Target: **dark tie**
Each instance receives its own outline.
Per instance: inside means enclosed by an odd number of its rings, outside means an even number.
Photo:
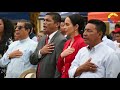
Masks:
[[[38,63],[37,72],[37,76],[35,77],[39,78],[40,72],[40,62]],[[46,45],[48,43],[49,37],[50,36],[46,36],[45,43]]]

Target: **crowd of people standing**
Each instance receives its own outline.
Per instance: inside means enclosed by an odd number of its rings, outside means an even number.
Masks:
[[[43,25],[43,33],[38,36],[34,33],[34,24],[29,21],[25,20],[19,20],[15,26],[13,24],[10,20],[2,18],[0,18],[0,78],[20,78],[22,74],[26,75],[29,73],[33,73],[33,72],[29,70],[35,70],[33,78],[119,78],[120,68],[120,29],[119,24],[115,25],[118,26],[112,33],[111,31],[113,38],[108,38],[106,34],[106,25],[103,21],[96,19],[92,19],[88,21],[86,25],[84,24],[86,23],[83,17],[79,14],[73,14],[68,16],[63,19],[58,13],[52,12],[50,12],[45,15]],[[32,74],[31,76],[28,78],[32,78]]]

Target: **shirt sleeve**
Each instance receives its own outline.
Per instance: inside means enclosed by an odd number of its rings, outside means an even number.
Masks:
[[[117,77],[120,72],[120,61],[118,57],[114,51],[109,57],[105,63],[106,71],[106,78],[117,78]]]
[[[5,67],[9,64],[7,63],[10,63],[10,59],[8,59],[8,54],[6,52],[1,59],[0,61],[0,65],[1,67]]]
[[[120,48],[117,48],[115,52],[116,54],[119,58],[120,61]]]
[[[42,57],[42,53],[41,55],[40,51],[39,49],[38,58],[41,58]]]
[[[8,57],[9,54],[12,49],[11,48],[11,44],[8,49],[1,59],[0,60],[0,65],[1,67],[5,67],[9,64],[7,63],[10,63],[10,59]]]

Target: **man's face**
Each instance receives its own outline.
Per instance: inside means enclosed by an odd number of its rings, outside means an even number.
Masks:
[[[44,29],[43,29],[45,33],[46,34],[50,34],[54,32],[55,30],[56,32],[57,24],[58,23],[55,23],[52,16],[48,15],[46,15],[44,19],[43,26]]]
[[[85,43],[91,46],[94,46],[99,43],[97,42],[101,40],[101,35],[102,37],[101,33],[96,30],[96,26],[94,24],[88,23],[85,27],[85,32],[84,30],[83,36]]]
[[[63,22],[60,23],[60,28],[61,32],[65,33],[65,27],[64,29],[65,23]]]
[[[116,39],[119,44],[120,42],[120,33],[116,33],[115,36],[115,41]]]
[[[15,42],[17,40],[19,40],[20,36],[19,32],[15,31],[14,34],[14,38]]]
[[[0,32],[4,32],[4,25],[2,19],[0,19]]]
[[[19,37],[20,40],[25,39],[27,36],[28,38],[28,32],[29,34],[28,30],[25,29],[25,26],[23,22],[18,22],[16,26],[15,31]]]

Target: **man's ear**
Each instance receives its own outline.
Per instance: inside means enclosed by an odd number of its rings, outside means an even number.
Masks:
[[[60,27],[60,23],[58,21],[56,24],[56,27]]]
[[[30,28],[29,30],[28,28],[27,31],[30,35],[31,31]]]
[[[102,32],[98,32],[99,37],[102,37],[103,33]]]

